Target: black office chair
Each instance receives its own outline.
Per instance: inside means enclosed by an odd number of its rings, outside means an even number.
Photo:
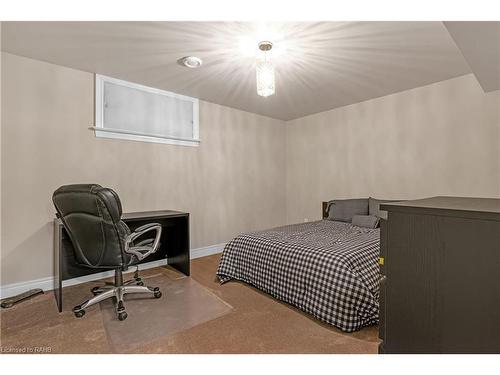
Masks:
[[[86,308],[108,298],[115,297],[117,302],[117,312],[119,321],[127,318],[123,301],[124,294],[133,293],[150,293],[156,298],[161,298],[161,293],[159,288],[148,287],[143,284],[136,271],[133,279],[124,283],[122,272],[155,252],[159,247],[162,228],[159,223],[150,223],[142,226],[131,232],[127,225],[121,220],[122,208],[118,195],[111,188],[104,188],[96,184],[77,184],[62,186],[53,193],[53,202],[57,211],[57,216],[61,219],[73,245],[76,262],[85,267],[115,270],[115,279],[114,284],[93,288],[94,297],[73,308],[74,315],[81,318],[85,313]],[[137,243],[138,238],[151,231],[156,231],[155,238],[147,238]]]

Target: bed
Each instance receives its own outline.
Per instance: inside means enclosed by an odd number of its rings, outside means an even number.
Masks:
[[[325,201],[323,207],[323,220],[284,226],[266,230],[242,234],[235,238],[226,245],[217,271],[217,275],[221,284],[233,279],[247,283],[267,293],[280,300],[290,304],[311,315],[346,332],[356,331],[366,326],[378,323],[379,273],[378,262],[380,247],[380,234],[379,229],[364,228],[345,222],[326,220]]]

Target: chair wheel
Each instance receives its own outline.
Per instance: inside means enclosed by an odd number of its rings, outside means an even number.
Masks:
[[[160,298],[162,295],[161,291],[157,290],[159,291],[155,291],[154,293],[154,297],[156,298]]]
[[[136,285],[140,286],[144,286],[144,283],[141,281],[139,281],[139,283],[138,281]]]
[[[74,311],[74,315],[78,318],[80,318],[84,316],[85,314],[85,310],[76,310],[78,311]]]
[[[128,314],[124,311],[123,312],[119,312],[118,315],[118,319],[121,321],[125,320],[127,318]]]
[[[101,293],[101,291],[99,291],[99,287],[93,287],[91,290],[91,291],[93,294],[95,296]]]

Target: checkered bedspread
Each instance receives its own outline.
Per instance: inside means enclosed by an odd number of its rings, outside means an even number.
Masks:
[[[309,223],[297,224],[256,232],[239,235],[226,245],[217,272],[220,283],[235,279],[248,283],[285,302],[289,303],[321,320],[333,325],[346,332],[351,332],[378,322],[379,270],[378,266],[379,248],[379,229],[367,229],[340,222],[324,220]]]

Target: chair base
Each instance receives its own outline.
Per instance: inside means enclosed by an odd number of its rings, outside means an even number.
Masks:
[[[91,290],[94,295],[94,297],[73,308],[73,312],[76,317],[83,317],[85,314],[85,309],[104,300],[115,297],[116,303],[116,310],[118,319],[122,321],[128,317],[124,306],[124,295],[134,293],[150,293],[156,298],[160,298],[162,294],[158,287],[152,287],[144,286],[144,284],[138,275],[137,270],[134,275],[134,278],[124,283],[121,269],[115,269],[115,283],[113,284],[108,283],[100,287],[96,287]]]

